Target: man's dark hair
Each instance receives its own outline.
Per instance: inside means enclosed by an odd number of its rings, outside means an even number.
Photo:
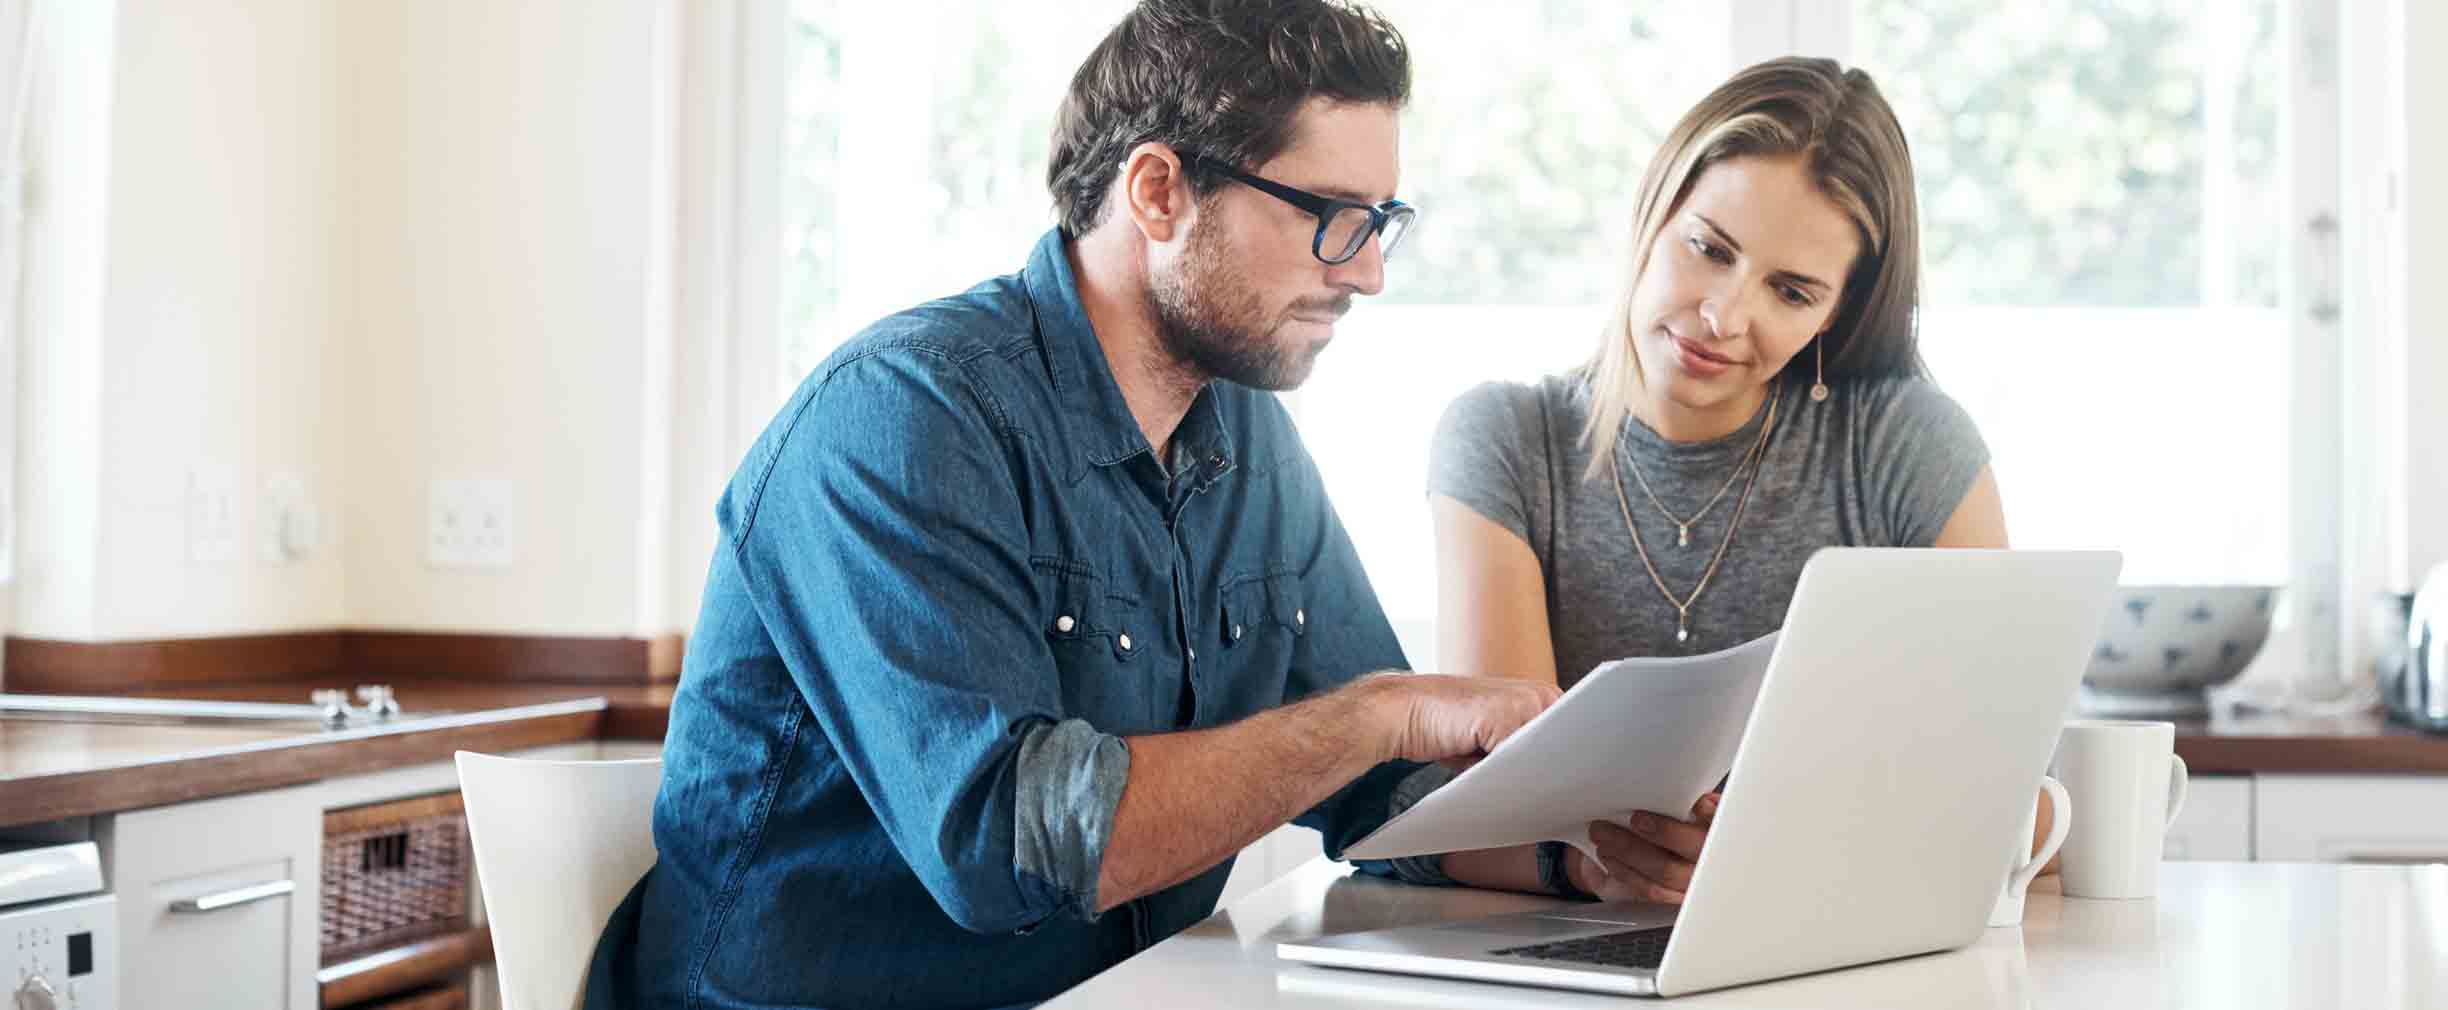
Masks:
[[[1203,197],[1224,179],[1187,163],[1191,154],[1203,154],[1236,166],[1253,167],[1272,159],[1290,145],[1297,112],[1312,98],[1403,107],[1410,91],[1409,52],[1400,34],[1382,15],[1359,3],[1342,0],[1142,0],[1096,47],[1077,70],[1055,119],[1047,178],[1062,228],[1072,235],[1084,234],[1099,222],[1114,175],[1128,152],[1143,142],[1164,142],[1183,154],[1193,192]]]

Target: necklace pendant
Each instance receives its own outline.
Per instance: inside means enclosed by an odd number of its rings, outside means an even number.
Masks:
[[[1688,547],[1690,542],[1688,525],[1678,525],[1678,547]]]
[[[1676,641],[1680,644],[1688,642],[1689,636],[1688,630],[1679,622]]]

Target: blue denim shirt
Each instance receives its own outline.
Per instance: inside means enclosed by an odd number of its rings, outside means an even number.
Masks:
[[[1231,863],[1097,916],[1095,886],[1130,756],[1122,737],[1221,724],[1406,663],[1287,412],[1271,395],[1220,382],[1202,389],[1175,433],[1171,467],[1160,466],[1121,395],[1085,316],[1058,231],[1044,236],[1021,272],[877,322],[816,368],[754,445],[716,508],[722,531],[671,716],[653,831],[660,856],[608,925],[590,976],[589,1007],[996,1007],[1045,999],[1210,914]],[[1394,762],[1372,771],[1299,819],[1339,854],[1436,777],[1436,769]]]

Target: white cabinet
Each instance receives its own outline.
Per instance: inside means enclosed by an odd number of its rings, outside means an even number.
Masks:
[[[122,958],[121,1006],[207,1010],[315,1010],[319,996],[315,978],[318,954],[317,898],[320,882],[320,806],[310,785],[120,813],[100,822],[108,881],[117,897]]]
[[[2264,861],[2371,862],[2448,862],[2448,776],[2258,775],[2256,785],[2255,856]]]
[[[2252,775],[2203,775],[2190,778],[2187,797],[2176,819],[2165,834],[2163,856],[2169,860],[2226,861],[2251,861],[2254,857],[2253,841],[2255,784]]]

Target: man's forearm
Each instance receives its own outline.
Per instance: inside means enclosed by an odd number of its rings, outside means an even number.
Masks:
[[[1131,763],[1099,873],[1097,903],[1101,911],[1192,878],[1324,800],[1369,769],[1390,758],[1387,727],[1400,682],[1371,678],[1320,696],[1216,728],[1127,738]]]

